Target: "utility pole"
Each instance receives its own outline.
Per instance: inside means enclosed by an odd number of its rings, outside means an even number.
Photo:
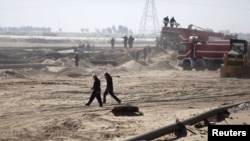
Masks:
[[[159,25],[157,14],[155,3],[155,0],[146,0],[146,3],[144,9],[143,14],[140,25],[139,30],[139,35],[143,36],[147,34],[158,34],[159,30],[160,32]]]

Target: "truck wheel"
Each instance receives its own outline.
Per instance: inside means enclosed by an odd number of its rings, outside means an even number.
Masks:
[[[196,60],[198,61],[195,61],[195,67],[196,71],[198,71],[205,70],[205,66],[204,61],[200,60]]]
[[[183,62],[183,70],[191,70],[192,68],[191,69],[191,65],[190,61],[187,61],[187,60]]]

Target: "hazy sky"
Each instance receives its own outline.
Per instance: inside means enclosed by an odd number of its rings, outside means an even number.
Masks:
[[[54,32],[60,27],[64,32],[80,32],[80,28],[90,28],[93,32],[95,28],[104,28],[121,25],[124,25],[133,30],[136,34],[139,29],[146,1],[147,0],[0,0],[0,26],[3,27],[12,26],[19,27],[23,26],[46,27],[51,27]],[[181,27],[187,27],[190,23],[205,28],[209,28],[215,31],[224,30],[229,30],[232,32],[250,33],[250,0],[155,0],[156,7],[159,24],[160,27],[163,26],[162,19],[166,16],[170,17],[174,16],[177,22],[180,23]]]

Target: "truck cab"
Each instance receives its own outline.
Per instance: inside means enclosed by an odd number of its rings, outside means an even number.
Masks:
[[[229,41],[229,40],[212,41],[208,41],[204,42],[198,38],[193,38],[189,41],[185,42],[181,42],[178,46],[178,52],[177,61],[178,65],[182,67],[184,71],[185,70],[192,70],[193,68],[198,71],[207,69],[212,70],[216,70],[221,67],[220,66],[222,62],[222,58],[224,54],[228,52],[230,50]]]
[[[181,42],[177,47],[178,52],[177,61],[178,66],[180,66],[184,69],[182,70],[191,70],[193,67],[193,59],[192,61],[193,57],[192,57],[193,55],[192,54],[194,49],[193,48],[192,42]]]
[[[233,38],[237,39],[238,37],[238,35],[226,35],[222,33],[218,32],[214,32],[210,30],[210,31],[200,27],[191,24],[187,27],[189,28],[178,28],[168,27],[166,26],[162,28],[159,42],[159,46],[163,48],[164,49],[168,48],[172,49],[176,49],[176,45],[181,42],[188,41],[191,36],[199,36],[200,39],[204,41],[224,40],[228,40]]]

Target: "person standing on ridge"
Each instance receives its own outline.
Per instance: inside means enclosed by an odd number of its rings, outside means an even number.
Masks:
[[[75,66],[78,67],[79,59],[79,55],[77,51],[74,58],[75,58]]]
[[[134,38],[131,34],[130,37],[128,39],[129,48],[132,48],[133,46]]]
[[[111,43],[111,49],[114,49],[115,41],[115,40],[112,36]]]
[[[124,48],[128,48],[127,47],[128,38],[126,34],[123,38],[124,40]]]

